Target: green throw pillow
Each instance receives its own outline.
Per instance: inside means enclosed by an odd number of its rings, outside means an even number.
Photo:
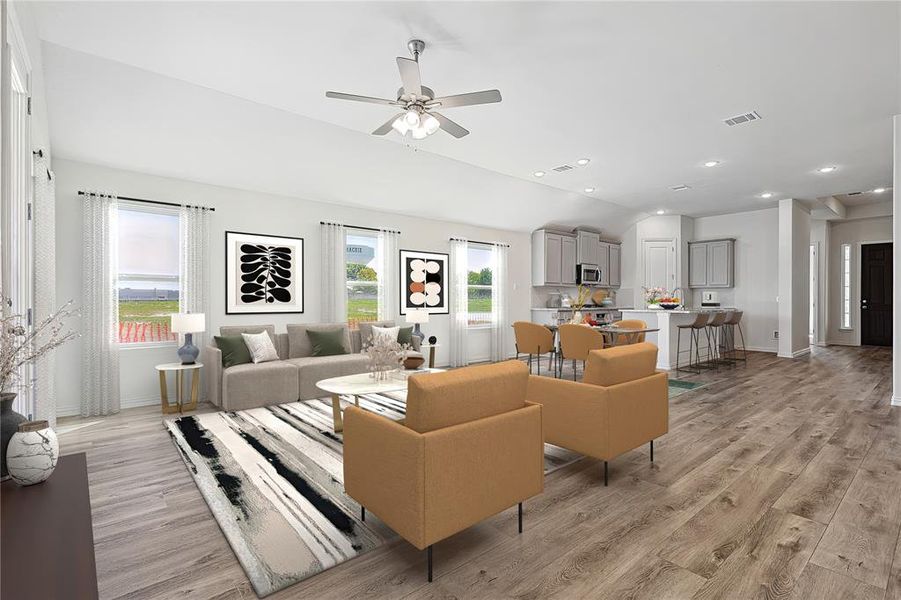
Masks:
[[[397,340],[399,344],[404,345],[402,344],[412,345],[412,335],[413,327],[411,326],[409,327],[403,327],[399,329],[398,336]]]
[[[227,368],[236,365],[250,363],[252,362],[252,357],[241,334],[232,336],[214,336],[215,341],[222,354],[222,367]]]
[[[307,330],[307,334],[312,347],[312,357],[349,354],[345,345],[345,330],[342,328],[330,330]]]

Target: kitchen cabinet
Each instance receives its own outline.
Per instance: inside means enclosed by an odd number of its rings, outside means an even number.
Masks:
[[[536,286],[553,285],[575,285],[576,279],[577,242],[576,236],[547,230],[538,230],[532,233],[532,285]]]
[[[707,241],[689,242],[689,288],[731,288],[734,284],[734,239],[720,239]]]
[[[577,233],[578,246],[577,259],[577,264],[582,264],[601,265],[599,256],[600,244],[600,234],[595,232],[579,230]]]
[[[597,247],[598,249],[598,260],[596,264],[599,266],[600,272],[600,276],[598,286],[602,287],[606,287],[610,285],[610,244],[606,242],[599,242]]]
[[[620,244],[614,243],[609,243],[609,280],[608,282],[610,287],[620,287],[621,283],[621,248]]]

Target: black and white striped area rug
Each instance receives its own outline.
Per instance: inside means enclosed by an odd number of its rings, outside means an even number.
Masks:
[[[171,435],[202,494],[260,598],[381,545],[396,535],[376,518],[360,521],[359,505],[344,493],[341,436],[333,431],[331,400],[325,399],[232,412],[217,412],[184,417],[166,423]],[[361,397],[360,406],[393,419],[403,419],[405,406],[402,396],[372,396]],[[550,445],[545,445],[545,473],[553,471],[580,458],[578,454]]]

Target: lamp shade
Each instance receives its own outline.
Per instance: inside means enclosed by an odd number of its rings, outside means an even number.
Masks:
[[[196,333],[205,331],[205,314],[201,313],[177,313],[171,315],[171,331],[175,333]]]
[[[428,323],[429,321],[429,312],[424,309],[413,309],[407,311],[406,318],[406,322],[415,324]]]

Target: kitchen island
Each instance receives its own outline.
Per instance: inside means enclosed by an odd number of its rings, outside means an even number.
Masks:
[[[704,307],[700,308],[681,308],[672,310],[654,309],[622,309],[623,320],[636,319],[646,322],[649,328],[658,328],[658,332],[647,334],[646,341],[656,344],[659,348],[658,355],[657,368],[664,370],[675,370],[677,362],[677,352],[681,349],[683,353],[678,362],[682,366],[687,365],[689,358],[689,345],[691,334],[691,329],[683,329],[680,341],[678,326],[693,323],[699,313],[724,312],[730,312],[738,309],[730,307]],[[702,362],[706,360],[708,350],[707,337],[704,331],[700,331],[699,340],[699,350]],[[681,343],[681,348],[677,347],[677,342]]]

